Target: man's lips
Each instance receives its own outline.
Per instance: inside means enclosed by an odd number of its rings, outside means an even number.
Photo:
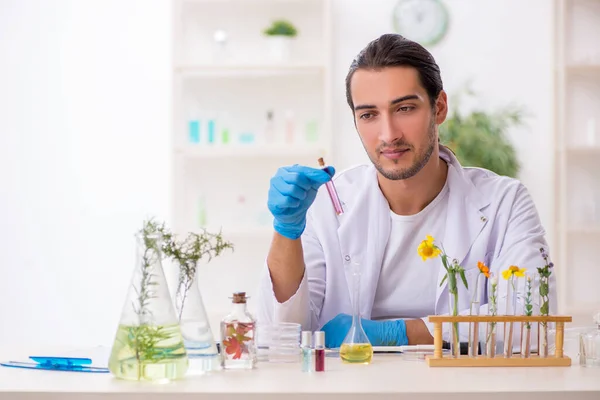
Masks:
[[[387,158],[392,159],[398,159],[405,155],[411,149],[388,149],[390,150],[385,150],[381,152],[382,155]]]

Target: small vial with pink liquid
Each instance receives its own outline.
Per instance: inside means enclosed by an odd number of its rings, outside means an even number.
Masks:
[[[336,189],[332,180],[331,180],[326,183],[326,187],[330,197],[335,211],[338,216],[344,213],[343,208]],[[321,167],[325,167],[324,159],[322,157],[318,159],[318,162]]]

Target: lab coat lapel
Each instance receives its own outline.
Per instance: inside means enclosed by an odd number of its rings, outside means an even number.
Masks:
[[[345,274],[351,300],[354,278],[353,273],[354,263],[359,263],[360,269],[360,310],[363,318],[370,318],[385,248],[388,240],[391,227],[389,211],[389,206],[378,186],[376,171],[373,167],[369,167],[366,187],[362,190],[352,199],[345,201],[345,213],[341,216],[338,231],[338,236],[344,262]]]
[[[474,242],[487,223],[488,219],[481,210],[485,208],[488,204],[469,180],[465,179],[462,168],[455,157],[443,147],[439,154],[449,163],[448,174],[448,182],[449,194],[445,233],[441,243],[450,260],[456,259],[460,265],[466,266],[462,264]],[[436,295],[436,308],[442,293],[447,285],[447,281],[440,285],[446,273],[440,258],[439,260],[440,267]]]

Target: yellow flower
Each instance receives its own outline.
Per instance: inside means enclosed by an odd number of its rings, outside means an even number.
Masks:
[[[418,252],[419,256],[421,256],[423,261],[426,261],[427,259],[434,258],[440,255],[441,251],[434,243],[434,239],[431,235],[427,235],[425,240],[421,242],[418,248]]]
[[[502,277],[506,280],[510,279],[513,275],[519,277],[524,277],[526,269],[524,268],[520,268],[517,266],[512,265],[506,270],[502,272]]]

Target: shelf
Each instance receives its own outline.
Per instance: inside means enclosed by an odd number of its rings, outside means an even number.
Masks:
[[[293,64],[273,64],[255,65],[251,64],[245,65],[182,65],[175,67],[175,72],[186,77],[263,77],[287,75],[314,75],[321,74],[325,69],[324,65],[320,64],[309,64],[295,63]]]
[[[299,145],[295,144],[285,145],[273,145],[265,146],[248,144],[250,145],[190,145],[177,148],[176,153],[181,156],[191,159],[210,159],[230,157],[259,158],[278,158],[301,157],[317,157],[327,157],[327,152],[324,146],[312,145]]]
[[[252,237],[263,238],[267,236],[272,235],[274,231],[272,226],[241,227],[231,227],[211,226],[207,226],[203,228],[188,228],[184,231],[200,232],[202,229],[206,229],[207,232],[215,234],[221,232],[225,241],[229,238],[243,238]]]
[[[183,0],[183,3],[188,4],[193,4],[197,3],[202,4],[218,3],[219,5],[228,4],[243,3],[247,3],[249,0]],[[285,4],[304,3],[308,0],[253,0],[254,3],[262,4],[277,3]],[[311,0],[314,2],[323,1],[321,0]]]
[[[573,226],[568,229],[568,233],[575,235],[584,235],[591,234],[596,235],[600,234],[600,225],[598,226]]]
[[[566,154],[575,155],[600,155],[600,146],[574,146],[570,147],[567,147],[565,151],[568,153]]]
[[[570,65],[565,65],[566,71],[574,73],[600,73],[600,64],[572,64]]]

